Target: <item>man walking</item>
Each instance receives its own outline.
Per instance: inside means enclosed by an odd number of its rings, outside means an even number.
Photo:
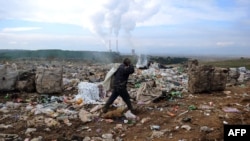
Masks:
[[[128,110],[131,110],[132,112],[133,108],[130,99],[130,97],[127,90],[127,84],[128,78],[130,74],[134,73],[134,68],[132,64],[131,66],[131,62],[130,59],[126,58],[125,58],[123,62],[123,64],[121,64],[117,70],[114,75],[115,77],[114,81],[114,85],[113,89],[112,94],[108,100],[103,108],[103,112],[106,113],[109,107],[114,101],[118,96],[121,96],[123,100],[126,104],[128,108]]]

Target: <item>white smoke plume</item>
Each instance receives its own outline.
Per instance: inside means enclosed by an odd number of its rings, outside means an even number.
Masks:
[[[107,1],[104,5],[103,3],[101,10],[100,10],[91,16],[91,31],[98,35],[102,40],[106,46],[109,41],[114,36],[117,41],[119,34],[120,30],[124,30],[127,35],[128,39],[129,38],[131,37],[131,33],[134,29],[138,23],[142,23],[154,15],[159,11],[160,5],[160,0],[107,0]]]

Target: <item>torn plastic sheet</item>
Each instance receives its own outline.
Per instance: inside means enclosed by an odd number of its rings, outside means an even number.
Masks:
[[[224,107],[223,110],[224,112],[235,113],[239,113],[240,112],[237,108],[229,107]]]

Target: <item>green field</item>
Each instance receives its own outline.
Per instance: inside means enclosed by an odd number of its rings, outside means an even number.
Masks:
[[[250,59],[245,59],[244,58],[240,59],[227,60],[221,61],[213,61],[209,62],[203,61],[199,63],[201,64],[208,65],[212,65],[218,67],[230,68],[239,67],[246,67],[249,71],[250,69]]]

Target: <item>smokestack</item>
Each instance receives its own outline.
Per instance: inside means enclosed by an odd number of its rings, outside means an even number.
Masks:
[[[116,48],[117,52],[119,52],[118,47],[118,39],[116,39]]]
[[[109,50],[111,53],[111,40],[109,40]]]
[[[132,55],[135,55],[135,49],[132,49]]]

